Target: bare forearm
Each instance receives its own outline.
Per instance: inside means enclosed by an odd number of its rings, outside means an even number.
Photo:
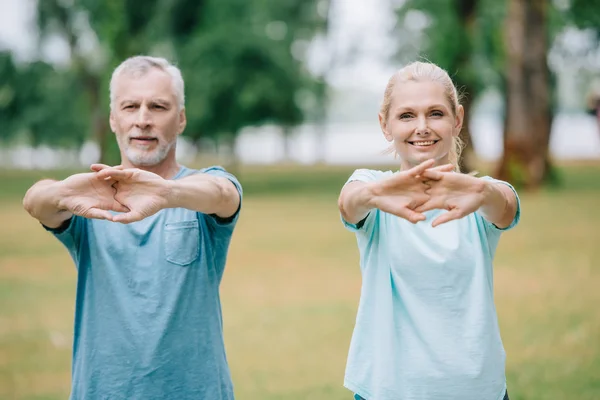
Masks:
[[[373,203],[372,184],[363,182],[352,182],[343,189],[338,202],[338,206],[343,217],[349,223],[355,224],[363,220],[374,207]]]
[[[23,200],[23,205],[26,211],[32,216],[37,219],[43,224],[51,228],[59,227],[65,220],[71,218],[72,214],[68,211],[60,208],[60,201],[64,196],[64,191],[62,185],[62,181],[44,180],[33,185],[27,192]]]
[[[240,197],[237,189],[231,181],[223,177],[217,177],[204,174],[198,174],[177,180],[169,181],[170,189],[167,198],[167,208],[184,208],[208,214],[215,214],[222,218],[226,218],[232,216],[239,209]]]
[[[500,228],[505,228],[509,226],[515,217],[517,207],[516,198],[512,190],[506,184],[497,183],[486,181],[484,188],[484,199],[479,211],[485,219],[494,224]]]

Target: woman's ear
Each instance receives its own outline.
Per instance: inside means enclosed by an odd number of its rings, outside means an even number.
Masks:
[[[388,142],[392,142],[393,141],[393,137],[392,136],[388,130],[387,122],[383,115],[380,113],[378,114],[380,126],[385,138]]]
[[[464,120],[464,108],[462,105],[458,105],[458,107],[456,111],[455,126],[455,132],[454,136],[458,136],[461,132]]]

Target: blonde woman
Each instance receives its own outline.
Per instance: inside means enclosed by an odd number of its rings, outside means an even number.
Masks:
[[[357,169],[342,189],[338,203],[344,225],[355,233],[360,253],[360,266],[363,280],[359,307],[349,353],[344,384],[360,400],[508,400],[505,373],[505,352],[502,344],[493,297],[493,258],[501,233],[515,226],[520,216],[518,196],[511,185],[488,177],[479,178],[461,173],[458,166],[460,143],[458,136],[464,120],[464,111],[458,100],[457,90],[446,71],[431,63],[414,62],[392,75],[386,88],[379,118],[382,131],[400,160],[399,172]]]

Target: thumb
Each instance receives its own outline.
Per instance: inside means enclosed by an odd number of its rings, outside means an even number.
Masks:
[[[107,168],[113,168],[122,170],[123,168],[123,166],[122,165],[112,166],[112,167],[108,165],[99,163],[98,163],[91,164],[90,169],[90,170],[94,172],[98,172],[103,170]]]
[[[126,213],[113,216],[112,221],[127,224],[138,221],[139,221],[145,218],[144,217],[140,212],[133,210],[135,211],[130,211]]]
[[[459,219],[463,217],[462,213],[456,208],[455,208],[443,214],[434,220],[431,227],[435,227],[447,222],[454,220]]]
[[[127,206],[118,201],[119,200],[114,199],[113,204],[111,208],[114,211],[118,212],[127,213],[131,211]]]
[[[87,218],[94,219],[107,220],[111,221],[113,218],[112,214],[108,211],[96,208],[92,208],[90,209],[89,209],[85,216]]]

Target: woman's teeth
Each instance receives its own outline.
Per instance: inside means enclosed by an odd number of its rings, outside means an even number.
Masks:
[[[435,144],[435,141],[422,141],[420,142],[412,142],[413,145],[418,146],[429,146]]]

